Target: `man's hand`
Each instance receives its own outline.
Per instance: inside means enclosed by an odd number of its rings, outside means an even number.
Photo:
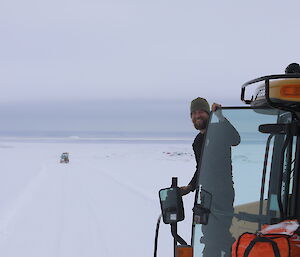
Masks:
[[[191,185],[187,185],[187,186],[180,187],[180,190],[181,196],[188,195],[186,194],[190,193],[192,188],[191,189]]]
[[[220,121],[225,121],[225,118],[222,113],[221,107],[222,107],[221,105],[217,103],[213,103],[212,106],[212,112],[215,112],[215,114],[219,120]]]
[[[212,108],[211,108],[214,113],[217,109],[221,109],[222,106],[221,105],[217,103],[213,103],[212,106]]]

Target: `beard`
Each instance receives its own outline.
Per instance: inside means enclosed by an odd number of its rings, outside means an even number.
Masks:
[[[208,119],[200,119],[202,118],[198,119],[194,121],[193,122],[195,129],[199,130],[206,129],[208,124]],[[202,122],[199,122],[200,121]]]

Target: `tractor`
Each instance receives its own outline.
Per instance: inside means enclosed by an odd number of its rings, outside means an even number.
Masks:
[[[174,257],[226,257],[231,256],[232,245],[245,233],[257,233],[267,225],[278,224],[286,220],[300,220],[300,70],[299,65],[294,63],[287,67],[285,74],[263,76],[243,84],[241,90],[241,100],[247,105],[239,106],[223,107],[219,110],[230,124],[238,133],[240,137],[238,144],[231,144],[231,133],[227,125],[219,121],[216,112],[211,112],[203,144],[201,164],[198,168],[198,181],[193,210],[193,220],[191,229],[191,240],[188,242],[177,234],[178,223],[184,219],[184,203],[176,177],[172,179],[172,186],[159,191],[162,214],[161,215],[165,224],[170,224],[174,243]],[[156,232],[154,253],[156,257],[158,244],[159,218]]]

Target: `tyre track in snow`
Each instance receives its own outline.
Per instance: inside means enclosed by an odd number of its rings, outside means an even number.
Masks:
[[[60,208],[58,208],[59,214],[60,219],[58,221],[57,228],[58,228],[57,232],[57,236],[56,243],[57,244],[56,255],[57,257],[61,256],[61,254],[63,250],[63,244],[62,240],[64,231],[64,226],[66,214],[67,193],[68,185],[67,172],[63,172],[62,174],[61,185],[61,189],[60,187],[61,193],[61,198],[62,200],[59,205]]]
[[[107,245],[103,228],[92,201],[90,199],[90,194],[87,189],[89,185],[84,178],[87,175],[83,172],[75,169],[72,170],[68,165],[67,170],[64,171],[66,175],[65,185],[64,192],[65,190],[64,206],[62,212],[60,239],[58,255],[57,256],[65,257],[74,256],[104,256],[111,257]],[[77,253],[72,248],[73,244],[77,250]],[[78,223],[74,222],[78,220]]]
[[[93,202],[93,197],[89,189],[89,184],[85,178],[87,177],[81,175],[79,180],[79,176],[77,176],[76,182],[77,182],[80,188],[83,193],[81,196],[82,202],[83,200],[90,211],[89,213],[95,222],[95,223],[97,227],[97,231],[100,239],[101,239],[101,245],[104,249],[105,256],[108,257],[112,256],[109,250],[108,244],[106,240],[104,232],[105,230],[102,224],[104,219],[103,218],[101,223],[101,217],[97,212],[97,205],[94,200]],[[85,182],[85,186],[84,184],[83,182]],[[84,198],[82,197],[85,196]]]
[[[30,185],[27,189],[23,191],[21,198],[27,199],[28,193],[31,197],[30,201],[20,201],[22,207],[17,209],[17,213],[8,228],[9,232],[5,240],[1,241],[0,256],[29,256],[60,256],[61,248],[61,240],[64,229],[64,222],[65,212],[64,208],[66,200],[66,188],[67,176],[65,172],[61,172],[62,169],[52,163],[49,165],[43,164],[43,172],[31,181]],[[18,247],[22,250],[17,250]]]
[[[131,244],[125,242],[129,240],[128,235],[131,235],[131,241],[140,241],[140,236],[146,233],[145,238],[150,238],[150,242],[151,242],[153,236],[152,225],[150,229],[148,225],[145,225],[150,221],[143,218],[143,213],[155,208],[153,202],[157,205],[157,201],[154,201],[142,192],[138,190],[132,190],[131,186],[118,180],[102,171],[100,172],[95,167],[88,170],[87,176],[82,177],[85,180],[80,183],[90,186],[84,186],[83,190],[85,190],[89,196],[89,202],[93,207],[95,215],[99,221],[101,228],[105,227],[106,238],[106,242],[110,249],[115,250],[108,256],[140,256],[145,254]],[[140,243],[146,251],[148,248],[147,252],[151,253],[152,245],[149,241],[144,241]],[[137,206],[144,206],[141,210],[141,215],[137,215]],[[116,243],[119,248],[113,247]],[[145,256],[149,256],[152,254],[146,254]],[[153,221],[153,226],[155,225],[155,221]],[[103,207],[102,211],[99,206]]]
[[[114,221],[108,220],[109,216],[105,216],[99,207],[99,197],[108,197],[107,194],[98,195],[103,192],[96,187],[101,187],[104,183],[109,185],[112,188],[121,188],[130,194],[141,199],[145,202],[153,204],[158,202],[141,190],[125,182],[121,178],[117,178],[106,171],[95,169],[95,166],[83,165],[80,170],[71,165],[65,166],[59,166],[48,163],[43,165],[40,172],[34,177],[30,181],[18,198],[11,206],[5,214],[0,217],[0,247],[8,238],[13,246],[14,237],[10,236],[12,232],[16,233],[27,234],[21,229],[33,226],[33,232],[37,231],[35,220],[37,215],[43,215],[38,219],[47,222],[49,218],[50,225],[44,224],[43,229],[47,231],[47,226],[55,226],[51,230],[47,238],[54,242],[49,245],[50,242],[46,242],[46,249],[50,251],[45,256],[69,257],[70,256],[97,256],[92,251],[90,255],[66,254],[73,249],[70,249],[70,242],[75,238],[75,245],[82,243],[74,236],[70,239],[68,239],[74,231],[70,230],[75,225],[69,219],[75,215],[80,220],[79,227],[92,239],[89,243],[86,239],[80,247],[84,250],[90,246],[93,247],[92,243],[101,245],[101,252],[97,251],[101,256],[110,257],[116,256],[111,252],[115,242],[108,242],[106,236],[107,223]],[[30,231],[29,236],[25,241],[39,243],[43,238],[43,234],[39,235]],[[36,246],[28,244],[29,250],[24,252],[22,256],[36,256],[36,254],[31,254],[40,251],[30,249]],[[24,215],[30,218],[27,225],[21,227],[17,227],[17,233],[15,229],[24,219]],[[49,217],[46,210],[40,210],[46,206],[53,209],[54,217]],[[78,214],[75,208],[79,206],[74,200],[81,204],[81,208],[86,210]],[[99,184],[94,181],[100,176]],[[9,254],[11,252],[10,248],[5,248]],[[38,213],[35,213],[35,208],[39,208]],[[85,226],[91,230],[82,229]],[[104,204],[103,209],[108,208]],[[90,170],[90,174],[85,172]],[[92,233],[96,231],[97,235]],[[46,198],[46,202],[42,201]]]
[[[121,186],[128,191],[133,194],[152,204],[155,203],[155,204],[157,203],[157,199],[153,197],[151,197],[140,188],[138,186],[134,185],[132,185],[129,183],[122,181],[121,178],[116,178],[116,177],[112,175],[109,172],[102,170],[100,172],[116,184],[120,185]]]
[[[37,213],[34,213],[35,208],[40,208],[40,202],[46,193],[49,207],[54,209],[58,216],[53,221],[57,224],[52,224],[57,228],[52,228],[56,235],[53,240],[56,247],[50,251],[56,256],[65,257],[70,256],[65,254],[68,250],[66,247],[66,240],[72,232],[68,230],[70,227],[69,217],[73,216],[76,211],[73,207],[72,202],[75,199],[82,204],[82,208],[86,210],[82,222],[89,222],[97,229],[98,237],[93,241],[101,243],[101,252],[105,257],[115,256],[109,251],[110,247],[105,236],[106,231],[102,224],[107,222],[106,217],[102,216],[100,209],[96,199],[98,191],[96,194],[91,193],[89,187],[93,179],[87,178],[86,174],[76,170],[72,170],[73,166],[66,166],[65,169],[60,166],[48,165],[43,164],[41,170],[29,183],[12,206],[0,220],[0,247],[7,239],[14,240],[10,235],[17,229],[19,233],[21,228],[15,226],[20,225],[19,217],[23,220],[23,215],[31,216],[28,224],[37,225],[33,223]],[[147,201],[152,202],[143,192],[131,188],[131,186],[116,179],[105,172],[100,173],[107,180],[107,184],[116,184],[121,186],[131,193]],[[39,242],[44,235],[29,234],[33,241]],[[91,170],[92,175],[99,175],[99,171]],[[43,219],[47,222],[50,217],[39,217],[39,219]],[[24,252],[25,256],[31,256],[30,252]],[[43,216],[48,214],[42,211]],[[36,235],[40,238],[33,239]],[[88,247],[88,244],[81,247]]]
[[[6,211],[3,215],[0,216],[0,246],[2,246],[8,238],[14,229],[15,221],[22,212],[25,207],[33,201],[35,195],[40,188],[47,177],[46,166],[44,163],[41,168],[39,173],[30,180],[25,188],[21,192],[19,195]]]

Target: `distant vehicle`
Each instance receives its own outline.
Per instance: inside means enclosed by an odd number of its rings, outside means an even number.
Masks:
[[[65,152],[63,154],[62,152],[60,159],[60,163],[69,163],[69,153]]]

